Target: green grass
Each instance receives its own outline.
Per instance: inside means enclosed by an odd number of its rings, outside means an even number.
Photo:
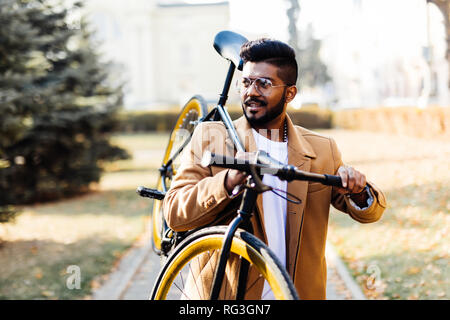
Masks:
[[[135,190],[138,185],[152,186],[156,183],[157,169],[162,158],[164,146],[168,138],[168,134],[148,134],[144,135],[121,135],[113,138],[113,142],[126,148],[133,155],[133,159],[105,165],[106,172],[92,193],[82,196],[62,201],[23,207],[20,214],[13,223],[0,224],[0,299],[78,299],[89,298],[91,291],[102,283],[115,264],[124,253],[142,234],[147,224],[151,201],[138,197]],[[73,265],[78,266],[81,274],[80,289],[68,289],[67,282],[72,275],[68,267]]]
[[[450,251],[448,237],[450,226],[450,143],[443,141],[423,140],[372,133],[330,130],[321,132],[335,138],[345,161],[361,171],[385,192],[388,202],[388,207],[380,221],[370,224],[359,224],[344,214],[332,210],[329,227],[328,238],[333,244],[368,297],[372,299],[450,299],[450,293]],[[151,201],[137,197],[134,189],[139,185],[153,186],[156,181],[157,171],[168,138],[168,134],[134,134],[115,136],[113,142],[125,147],[133,154],[133,159],[105,165],[107,171],[93,193],[64,201],[25,207],[14,223],[0,224],[0,292],[0,299],[76,299],[89,298],[92,289],[99,286],[122,255],[143,232],[151,205]],[[72,265],[79,265],[81,273],[81,289],[67,289],[66,282],[70,275],[66,269]]]

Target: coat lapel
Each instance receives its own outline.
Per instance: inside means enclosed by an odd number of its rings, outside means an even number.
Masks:
[[[302,201],[300,205],[287,201],[286,234],[286,255],[287,259],[286,264],[287,269],[292,278],[294,275],[295,265],[297,262],[304,216],[303,215],[307,197],[308,181],[291,181],[288,185],[287,191]],[[309,143],[295,128],[289,116],[287,116],[288,140],[288,163],[295,166],[301,170],[309,172],[311,167],[311,159],[315,158],[316,154]]]

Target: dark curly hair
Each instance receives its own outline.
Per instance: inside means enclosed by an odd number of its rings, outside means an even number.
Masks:
[[[240,50],[240,56],[244,63],[249,62],[265,62],[273,65],[279,68],[278,76],[288,85],[295,85],[298,77],[298,66],[296,61],[295,52],[293,48],[287,44],[278,40],[276,40],[265,38],[260,38],[260,39],[249,41],[243,44]]]

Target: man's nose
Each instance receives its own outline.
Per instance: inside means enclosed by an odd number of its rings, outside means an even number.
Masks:
[[[259,96],[261,95],[258,90],[257,87],[256,82],[254,82],[248,87],[247,91],[247,95],[250,96]]]

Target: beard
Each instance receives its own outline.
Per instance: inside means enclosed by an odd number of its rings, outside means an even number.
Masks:
[[[274,107],[269,110],[266,109],[266,113],[258,118],[253,117],[248,115],[245,109],[245,105],[253,101],[259,103],[263,107],[267,107],[267,102],[263,101],[256,98],[248,98],[243,104],[242,102],[242,107],[244,115],[249,123],[253,126],[260,126],[265,124],[275,119],[283,113],[286,100],[286,89],[285,89],[282,96],[280,100]]]

